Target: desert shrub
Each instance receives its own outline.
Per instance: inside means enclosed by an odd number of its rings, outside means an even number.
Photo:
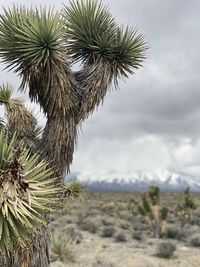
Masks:
[[[126,242],[127,240],[127,238],[124,232],[120,231],[122,232],[118,232],[115,236],[115,241],[118,242]]]
[[[146,229],[146,223],[145,225],[140,222],[139,223],[133,226],[134,231],[144,231],[145,227]]]
[[[200,233],[196,233],[192,235],[189,240],[190,241],[190,245],[194,247],[200,247]]]
[[[98,229],[98,227],[97,223],[93,220],[89,218],[85,218],[79,225],[79,228],[84,231],[87,231],[91,233],[96,233]]]
[[[164,243],[160,243],[157,248],[157,252],[156,255],[161,258],[169,258],[173,257],[174,253],[176,249],[176,247],[173,243],[169,242],[162,242]]]
[[[74,243],[78,244],[82,241],[83,237],[81,233],[78,231],[77,231],[75,227],[71,226],[66,229],[66,234]]]
[[[99,258],[98,257],[94,263],[93,263],[92,267],[117,267],[115,266],[111,263],[106,262],[103,260]]]
[[[78,226],[79,225],[83,222],[83,220],[88,217],[90,217],[85,215],[86,214],[80,213],[77,215],[77,221],[76,221]]]
[[[102,224],[106,226],[110,226],[114,224],[113,219],[108,217],[106,217],[102,219]]]
[[[136,221],[136,219],[137,217],[135,215],[131,214],[127,214],[126,219],[128,221],[132,224],[138,223]]]
[[[109,202],[107,203],[106,203],[101,206],[101,210],[105,213],[111,216],[115,215],[114,214],[117,209],[117,204],[114,202]]]
[[[171,239],[175,239],[181,241],[186,241],[188,236],[192,234],[191,233],[193,230],[186,227],[178,228],[180,227],[175,226],[173,227],[169,227],[167,234],[167,237]]]
[[[120,224],[120,227],[125,230],[129,229],[130,228],[130,224],[129,223],[124,221],[123,223],[123,220]]]
[[[60,216],[58,214],[58,218],[55,222],[55,223],[59,223],[61,225],[65,225],[66,224],[68,220],[70,215],[68,213],[66,217],[66,215],[67,214]],[[71,224],[71,219],[70,222]]]
[[[142,240],[142,233],[140,232],[135,232],[132,234],[132,238],[139,241]]]
[[[51,222],[49,227],[50,231],[50,232],[54,234],[54,231],[55,233],[57,229],[60,229],[60,224],[58,220]]]
[[[71,239],[67,238],[63,236],[55,236],[57,237],[53,237],[51,245],[51,261],[60,261],[64,263],[75,262],[75,260],[74,247],[72,242]]]
[[[178,239],[179,240],[180,231],[178,227],[169,227],[168,230],[167,237],[173,239]]]
[[[122,210],[119,210],[117,207],[117,217],[122,220],[128,221],[129,216],[130,217],[127,210],[126,209]]]
[[[191,225],[195,225],[200,226],[200,217],[196,216],[192,216],[194,217],[190,218],[189,222]]]
[[[139,229],[138,225],[134,225],[133,228],[135,231],[138,231]]]
[[[115,232],[115,228],[113,227],[105,227],[102,232],[102,236],[105,237],[112,237],[113,236]]]
[[[72,224],[74,221],[74,219],[70,217],[66,216],[66,221],[65,219],[66,224]]]
[[[170,214],[169,216],[168,214],[168,223],[171,224],[176,224],[177,220],[176,220],[175,216]]]

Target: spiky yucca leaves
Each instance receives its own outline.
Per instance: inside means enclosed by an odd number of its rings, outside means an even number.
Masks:
[[[135,69],[140,67],[145,57],[146,44],[145,43],[142,35],[137,34],[137,30],[129,28],[124,29],[119,27],[115,22],[108,9],[96,1],[86,1],[72,1],[70,6],[65,6],[62,15],[66,25],[66,36],[68,39],[66,46],[70,55],[74,61],[81,61],[83,64],[83,68],[80,72],[76,73],[77,80],[83,89],[84,98],[83,98],[80,116],[85,118],[98,107],[103,100],[113,80],[117,86],[117,79],[122,76],[127,77],[127,73],[133,73]]]
[[[46,226],[47,224],[45,217],[45,214],[51,211],[50,205],[55,204],[56,198],[55,198],[60,189],[55,186],[55,178],[48,178],[52,175],[52,171],[48,168],[48,164],[43,160],[38,163],[39,155],[36,154],[31,157],[27,150],[14,150],[16,139],[15,135],[9,143],[8,138],[4,131],[0,131],[0,136],[0,249],[8,252],[11,251],[24,248],[28,248],[41,226]]]
[[[0,104],[5,106],[6,115],[7,121],[7,129],[10,135],[12,135],[15,131],[16,133],[18,142],[22,141],[23,140],[26,145],[30,148],[32,148],[35,146],[34,141],[36,141],[37,137],[37,121],[33,114],[26,108],[22,99],[18,98],[12,98],[13,88],[11,85],[7,84],[6,85],[2,84],[4,85],[0,85]]]
[[[115,31],[117,26],[112,16],[106,7],[96,1],[84,1],[71,1],[70,6],[65,6],[62,14],[64,22],[66,26],[66,36],[68,40],[66,44],[68,51],[74,61],[77,61],[81,60],[85,63],[92,63],[96,61],[97,57],[103,55],[109,57],[111,53],[111,48],[113,44]]]
[[[80,195],[84,190],[85,189],[83,185],[76,179],[74,180],[70,183],[70,184],[66,186],[65,193],[67,196],[73,198],[71,199],[75,198],[78,198]]]
[[[148,191],[149,196],[152,202],[152,204],[156,206],[159,202],[160,200],[160,188],[157,186],[150,186],[149,190]]]
[[[0,55],[3,59],[3,62],[7,64],[8,68],[12,68],[22,76],[22,89],[27,85],[30,85],[29,95],[32,100],[39,101],[45,113],[50,116],[57,114],[59,112],[65,115],[66,111],[66,107],[73,109],[77,101],[75,93],[76,91],[76,87],[73,83],[72,77],[67,77],[68,71],[70,76],[70,71],[66,62],[66,52],[63,45],[63,40],[64,28],[59,16],[59,14],[55,13],[51,10],[41,9],[34,9],[29,10],[21,6],[14,6],[13,9],[4,9],[4,14],[0,15]]]
[[[127,27],[125,30],[119,27],[110,13],[107,7],[103,6],[103,4],[93,0],[88,0],[72,1],[70,5],[64,8],[62,15],[67,28],[66,31],[66,37],[69,39],[66,45],[70,55],[72,56],[73,60],[78,61],[80,60],[86,64],[96,63],[100,58],[103,59],[112,65],[115,76],[121,75],[126,76],[126,72],[132,73],[134,69],[140,67],[142,62],[145,57],[146,44],[145,43],[142,35],[138,34],[136,30]]]

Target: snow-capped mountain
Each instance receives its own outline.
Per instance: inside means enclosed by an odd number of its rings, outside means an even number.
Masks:
[[[80,180],[82,184],[86,185],[89,190],[100,191],[146,191],[150,185],[158,185],[162,191],[181,191],[187,187],[190,187],[191,191],[200,192],[200,177],[189,176],[189,175],[182,173],[177,173],[166,171],[158,171],[154,173],[146,172],[141,172],[136,173],[116,174],[115,173],[101,174],[76,174],[76,177]]]

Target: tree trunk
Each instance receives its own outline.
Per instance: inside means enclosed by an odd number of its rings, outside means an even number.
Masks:
[[[48,267],[50,262],[49,248],[50,244],[49,236],[49,232],[48,228],[43,228],[37,236],[33,241],[32,246],[30,250],[24,248],[19,250],[16,250],[13,254],[7,255],[1,255],[0,262],[0,267]]]
[[[77,137],[77,124],[74,117],[72,116],[68,118],[58,116],[51,119],[48,119],[45,127],[43,136],[41,144],[42,150],[42,157],[47,158],[56,175],[60,177],[60,181],[62,181],[65,175],[66,171],[69,172],[70,168],[70,164],[72,163]]]

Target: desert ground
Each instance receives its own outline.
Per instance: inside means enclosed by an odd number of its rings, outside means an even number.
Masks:
[[[168,231],[167,236],[158,239],[154,235],[142,216],[133,214],[129,208],[129,204],[132,197],[136,198],[139,197],[139,193],[130,193],[88,192],[84,192],[79,199],[72,200],[68,200],[65,204],[63,209],[53,216],[51,224],[52,247],[51,248],[51,267],[63,267],[67,266],[76,267],[173,267],[200,267],[200,193],[193,194],[194,199],[198,207],[186,224],[183,227],[175,214],[174,210],[177,203],[181,201],[181,193],[161,193],[161,199],[162,205],[169,207],[168,224]],[[166,249],[162,243],[166,243],[174,248],[174,253],[165,259],[165,253]],[[159,249],[162,253],[162,245],[164,250],[164,255],[158,253]]]

